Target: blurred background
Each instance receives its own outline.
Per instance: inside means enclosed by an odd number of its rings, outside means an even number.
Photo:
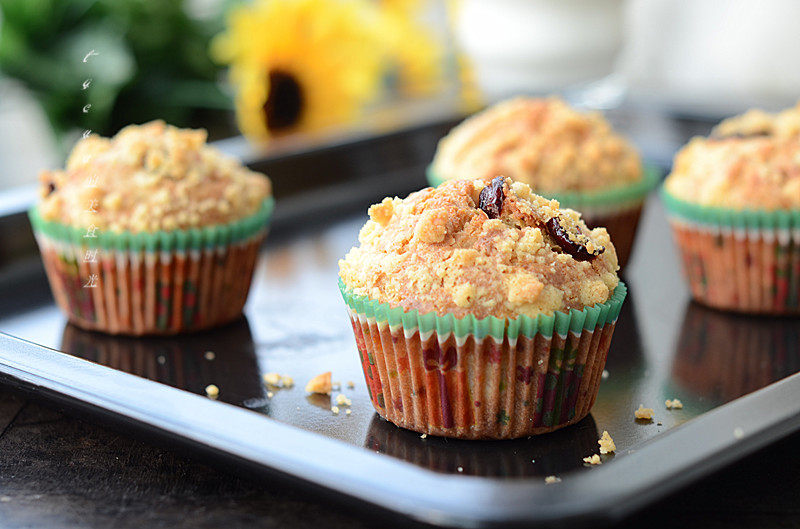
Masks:
[[[491,102],[511,95],[560,93],[576,106],[619,112],[649,128],[653,141],[670,137],[669,119],[685,118],[709,123],[752,106],[773,110],[794,104],[800,93],[800,33],[793,27],[800,18],[800,2],[787,0],[362,0],[0,0],[0,190],[28,196],[40,170],[60,166],[73,143],[87,131],[110,135],[126,125],[160,118],[176,125],[206,128],[221,147],[250,161],[405,130],[433,122],[449,124]],[[633,137],[648,158],[647,133]],[[667,164],[673,147],[660,146],[659,154]]]

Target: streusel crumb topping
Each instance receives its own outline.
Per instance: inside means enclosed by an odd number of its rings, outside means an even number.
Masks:
[[[70,156],[65,170],[45,171],[40,176],[42,201],[38,209],[43,218],[78,227],[96,226],[99,230],[142,232],[195,228],[233,222],[255,213],[271,192],[271,183],[265,176],[247,169],[206,144],[206,132],[202,130],[178,129],[159,120],[142,125],[127,126],[111,139],[91,135],[77,143]]]
[[[580,113],[558,98],[516,98],[498,104],[464,121],[440,141],[433,164],[433,171],[443,179],[476,178],[492,178],[498,175],[504,175],[528,184],[538,193],[546,193],[569,191],[593,191],[632,183],[642,180],[641,160],[635,148],[625,139],[614,131],[600,113]]]
[[[683,200],[701,205],[736,209],[773,210],[800,208],[800,104],[777,114],[769,114],[759,110],[752,110],[740,116],[723,121],[708,138],[698,137],[692,139],[675,157],[672,173],[666,179],[666,188],[673,195]]]
[[[589,230],[574,210],[559,209],[559,203],[534,194],[528,185],[501,178],[502,192],[497,198],[500,204],[499,216],[492,218],[480,206],[480,193],[488,184],[481,180],[455,180],[413,193],[405,199],[387,198],[369,209],[370,218],[359,233],[360,246],[354,247],[339,264],[341,279],[358,294],[410,310],[465,316],[511,318],[582,308],[607,301],[618,282],[616,253],[605,228]],[[495,203],[485,207],[493,214],[497,211]],[[563,237],[570,234],[585,244]]]

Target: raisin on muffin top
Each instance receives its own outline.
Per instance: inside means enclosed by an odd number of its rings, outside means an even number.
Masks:
[[[605,228],[589,230],[574,210],[559,209],[559,202],[535,195],[527,184],[498,177],[489,183],[483,180],[454,180],[413,193],[405,199],[387,198],[369,209],[370,218],[359,233],[360,246],[355,246],[339,264],[341,277],[345,285],[357,294],[395,306],[443,315],[513,318],[523,315],[532,316],[582,308],[607,301],[618,282],[616,253]]]
[[[800,105],[776,114],[769,114],[759,110],[752,110],[742,115],[721,122],[708,138],[695,137],[676,155],[671,173],[666,180],[666,189],[677,198],[696,204],[742,210],[765,210],[800,209]]]
[[[490,179],[498,175],[505,175],[530,185],[538,193],[553,193],[569,191],[596,191],[635,183],[643,178],[641,161],[636,149],[626,140],[615,132],[600,113],[579,113],[559,98],[545,98],[516,98],[499,103],[461,123],[440,141],[432,167],[434,173],[442,179],[475,178]]]
[[[197,228],[234,222],[257,212],[271,192],[271,182],[263,175],[249,170],[206,144],[207,133],[203,130],[179,129],[158,120],[147,124],[124,127],[113,139],[90,135],[77,143],[70,156],[65,170],[45,171],[40,176],[42,200],[38,208],[43,219],[78,227],[94,226],[102,230],[140,232]]]

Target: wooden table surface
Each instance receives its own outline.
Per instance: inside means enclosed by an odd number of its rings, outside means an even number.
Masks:
[[[244,478],[193,460],[183,454],[65,414],[53,405],[29,398],[10,389],[0,389],[0,527],[97,528],[190,527],[194,528],[301,527],[334,529],[390,526],[385,520],[369,517],[279,483]],[[796,433],[656,504],[624,521],[620,527],[738,528],[773,527],[800,527],[800,433]]]

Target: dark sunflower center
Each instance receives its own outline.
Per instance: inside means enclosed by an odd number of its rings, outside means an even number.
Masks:
[[[269,95],[263,107],[267,129],[272,132],[280,132],[292,127],[299,122],[303,109],[303,94],[300,86],[294,76],[280,70],[274,70],[269,73]]]

